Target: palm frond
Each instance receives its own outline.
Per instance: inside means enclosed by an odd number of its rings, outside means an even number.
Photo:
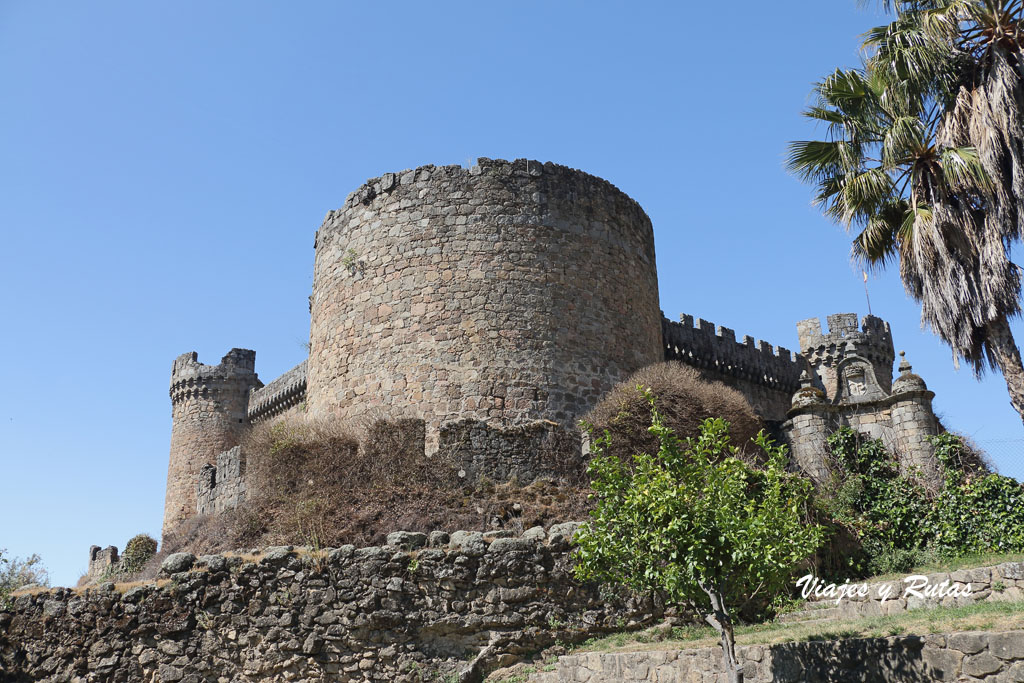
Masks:
[[[941,164],[945,179],[949,186],[958,190],[977,190],[983,193],[987,193],[991,186],[989,179],[976,149],[971,146],[945,148],[941,153]]]
[[[856,151],[853,145],[841,140],[839,141],[797,141],[789,144],[786,165],[787,169],[800,177],[803,181],[818,181],[830,176],[844,173],[856,167]]]

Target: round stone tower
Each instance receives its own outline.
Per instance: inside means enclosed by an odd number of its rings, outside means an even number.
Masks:
[[[313,290],[307,399],[310,412],[355,417],[369,410],[425,419],[429,431],[447,420],[467,417],[513,425],[538,418],[567,423],[591,408],[601,396],[630,373],[663,357],[653,234],[650,219],[636,202],[604,180],[555,164],[523,160],[511,162],[481,158],[473,168],[427,166],[374,179],[349,196],[343,208],[329,213],[317,234]]]
[[[199,363],[195,352],[183,354],[173,361],[170,389],[172,405],[172,431],[163,527],[165,534],[179,522],[196,514],[196,489],[199,472],[203,465],[215,463],[217,455],[237,445],[248,424],[246,414],[250,389],[262,386],[255,372],[255,351],[233,348],[216,367]]]

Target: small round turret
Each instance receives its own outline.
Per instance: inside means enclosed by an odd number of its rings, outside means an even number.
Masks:
[[[233,348],[216,367],[199,363],[195,351],[181,355],[173,362],[170,389],[172,404],[172,432],[163,528],[165,533],[178,523],[196,513],[196,489],[199,473],[203,465],[215,463],[217,455],[237,445],[247,424],[247,408],[250,390],[263,386],[255,372],[255,351]]]
[[[925,382],[919,375],[912,373],[912,367],[905,357],[905,351],[899,351],[901,361],[898,367],[900,374],[893,383],[892,390],[893,395],[914,391],[927,391],[927,387]]]

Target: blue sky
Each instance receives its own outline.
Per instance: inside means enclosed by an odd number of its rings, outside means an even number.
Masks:
[[[810,205],[810,191],[782,169],[786,142],[816,134],[799,116],[814,81],[836,66],[857,64],[857,35],[883,19],[874,9],[858,10],[854,0],[710,3],[518,2],[514,3],[176,2],[6,0],[0,4],[0,295],[4,324],[0,344],[0,546],[19,556],[39,552],[59,585],[73,583],[84,570],[89,545],[122,545],[135,532],[159,535],[170,434],[169,373],[173,357],[194,349],[210,364],[235,345],[257,350],[257,370],[266,382],[303,359],[315,231],[324,216],[367,178],[421,164],[468,164],[477,157],[550,159],[606,178],[640,202],[655,224],[662,308],[672,318],[683,311],[795,349],[797,320],[867,308],[860,273],[849,264],[849,239]],[[1002,472],[1023,478],[1022,429],[998,374],[977,382],[966,368],[955,372],[947,348],[919,327],[919,313],[892,273],[870,281],[872,311],[891,322],[896,342],[938,395],[935,404],[947,425],[987,445]]]

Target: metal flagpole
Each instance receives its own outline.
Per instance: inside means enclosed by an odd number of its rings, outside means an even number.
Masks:
[[[867,284],[868,280],[868,276],[866,272],[862,270],[865,293],[867,301],[868,311],[869,315],[872,314]]]

